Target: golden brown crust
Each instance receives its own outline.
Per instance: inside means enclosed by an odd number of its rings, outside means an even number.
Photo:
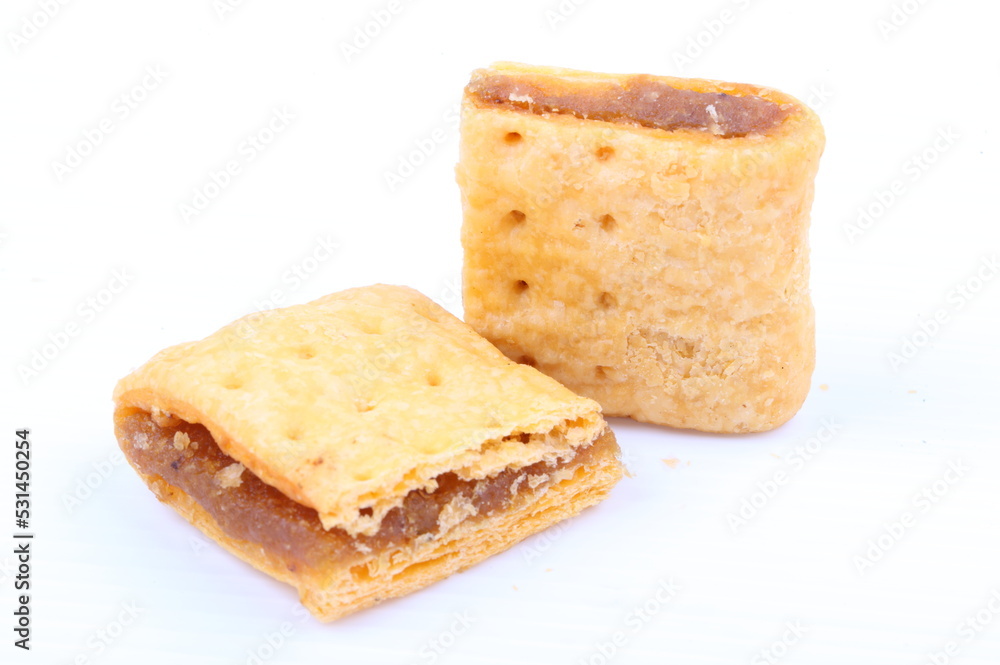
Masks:
[[[506,549],[526,538],[603,500],[622,474],[612,433],[606,429],[601,453],[590,465],[578,469],[574,475],[550,486],[540,498],[528,497],[521,504],[487,517],[458,524],[443,537],[417,545],[410,553],[386,558],[375,552],[350,568],[333,564],[317,570],[306,567],[291,569],[280,559],[256,544],[228,537],[210,515],[185,493],[154,475],[139,474],[158,498],[223,547],[252,566],[297,589],[303,604],[321,621],[330,621],[376,604],[420,589]]]
[[[814,316],[808,288],[808,222],[814,179],[825,139],[817,116],[794,98],[765,88],[703,80],[657,77],[672,86],[701,91],[756,95],[789,108],[783,123],[765,133],[723,138],[692,128],[672,131],[485,105],[465,98],[457,179],[462,188],[464,265],[463,290],[466,321],[513,359],[530,362],[571,389],[599,401],[607,413],[656,423],[716,432],[766,431],[783,423],[799,409],[808,391],[814,362]],[[626,77],[501,63],[493,69],[511,75],[563,77],[579,81],[616,81]]]
[[[419,588],[473,564],[604,498],[622,474],[617,445],[595,402],[577,396],[536,370],[514,364],[467,326],[417,292],[400,287],[378,286],[341,292],[311,303],[241,320],[200,341],[166,349],[116,387],[116,433],[130,463],[157,496],[225,548],[257,568],[297,588],[304,604],[320,619],[329,620]],[[442,486],[434,529],[404,535],[376,547],[361,539],[378,530],[384,514],[407,498],[431,492]],[[496,484],[504,503],[493,503],[469,490],[477,504],[462,491],[447,494],[445,475],[488,490],[503,474],[537,474],[546,469],[543,483]],[[309,543],[310,558],[290,551],[302,541],[302,518],[323,540]]]
[[[185,421],[204,425],[227,454],[298,503],[317,509],[326,528],[338,526],[354,533],[374,533],[383,516],[412,489],[433,489],[435,477],[448,470],[468,478],[481,478],[508,467],[526,466],[590,442],[605,427],[598,404],[574,394],[540,372],[513,364],[469,327],[413,289],[380,285],[336,293],[308,304],[258,314],[233,323],[205,339],[167,349],[121,381],[114,392],[117,406],[162,411]],[[532,435],[532,445],[523,445],[516,437],[522,433]]]

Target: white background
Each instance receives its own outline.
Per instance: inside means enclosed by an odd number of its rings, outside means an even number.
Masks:
[[[404,1],[385,27],[348,58],[343,49],[388,1],[352,3],[246,1],[223,15],[212,0],[153,3],[101,0],[65,3],[47,20],[32,0],[6,0],[0,13],[0,336],[0,425],[5,443],[0,459],[0,536],[7,543],[13,530],[13,430],[30,426],[33,440],[33,650],[13,649],[11,547],[1,546],[0,663],[246,663],[253,652],[273,663],[754,663],[767,648],[782,663],[920,664],[953,642],[959,651],[936,662],[996,664],[1000,659],[1000,623],[990,594],[1000,593],[1000,464],[998,413],[1000,279],[982,262],[998,255],[997,3],[959,2],[888,1],[562,2],[543,3]],[[460,314],[460,204],[453,171],[457,153],[456,106],[470,70],[500,59],[608,71],[700,76],[770,85],[817,107],[828,133],[812,218],[813,293],[818,317],[818,362],[811,395],[796,419],[773,433],[739,437],[702,435],[614,420],[631,472],[605,503],[569,523],[421,592],[326,626],[301,616],[293,592],[209,544],[152,496],[126,464],[115,464],[111,395],[115,381],[167,345],[202,337],[279,294],[284,305],[370,282],[408,283]],[[232,159],[240,173],[186,224],[181,210]],[[251,161],[245,141],[268,124],[276,108],[295,116]],[[69,174],[56,167],[103,123],[111,129]],[[838,430],[807,459],[795,451],[821,432],[824,417]],[[385,179],[402,161],[422,162],[393,189]],[[757,492],[782,471],[788,480],[764,502]],[[906,339],[921,345],[901,364],[890,361]],[[760,506],[745,524],[733,526],[745,499]],[[456,612],[474,621],[462,635],[449,635]],[[919,327],[941,309],[946,320],[928,336]],[[655,599],[661,580],[680,587],[664,604]],[[321,241],[338,244],[332,257],[312,262]],[[139,611],[137,620],[119,627],[123,604]],[[911,515],[898,540],[885,528]],[[879,213],[861,229],[859,207]],[[147,68],[162,69],[164,80],[145,79]],[[935,503],[916,497],[936,484]],[[979,613],[979,631],[962,622]],[[949,477],[949,463],[970,469]]]

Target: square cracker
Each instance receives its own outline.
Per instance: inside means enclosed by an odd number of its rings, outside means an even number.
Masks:
[[[781,425],[797,411],[808,392],[814,361],[814,316],[808,289],[808,219],[823,135],[817,116],[795,99],[767,88],[702,80],[658,77],[658,81],[683,90],[760,96],[790,111],[781,124],[765,133],[723,138],[697,129],[666,130],[484,103],[467,90],[463,104],[458,179],[462,191],[464,252],[463,295],[466,321],[513,359],[538,367],[576,392],[598,400],[608,415],[715,432],[763,431]],[[628,77],[501,63],[472,77],[502,74],[559,90],[624,81]]]
[[[134,407],[206,426],[221,449],[264,481],[298,503],[316,509],[324,526],[369,535],[376,531],[384,515],[414,489],[434,490],[436,476],[449,471],[464,479],[476,479],[558,457],[574,447],[592,443],[605,428],[599,405],[572,392],[535,370],[513,363],[461,321],[413,289],[380,285],[335,293],[308,304],[250,315],[204,339],[166,349],[119,383],[114,396],[119,409]],[[519,434],[535,435],[530,446],[517,439]]]

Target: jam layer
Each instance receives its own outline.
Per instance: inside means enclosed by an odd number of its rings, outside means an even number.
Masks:
[[[161,477],[166,483],[181,490],[208,512],[229,537],[258,544],[293,570],[301,565],[316,568],[338,561],[356,560],[361,554],[405,547],[420,539],[428,539],[460,521],[484,517],[508,507],[520,498],[550,484],[556,472],[575,469],[593,462],[602,450],[615,444],[608,434],[586,448],[577,449],[573,458],[550,463],[542,462],[516,470],[507,470],[482,480],[462,480],[450,472],[437,477],[438,488],[434,492],[412,491],[384,517],[377,534],[352,536],[340,528],[324,529],[315,510],[295,502],[242,467],[220,449],[206,428],[174,419],[165,426],[144,410],[132,409],[116,413],[116,430],[125,455],[141,473]]]
[[[646,74],[628,77],[622,84],[612,81],[571,85],[556,78],[525,75],[518,76],[490,73],[475,76],[465,90],[481,104],[514,108],[537,114],[548,113],[570,114],[578,118],[636,125],[666,130],[691,129],[705,131],[725,138],[765,133],[782,122],[788,113],[781,105],[758,96],[702,92],[675,88]]]

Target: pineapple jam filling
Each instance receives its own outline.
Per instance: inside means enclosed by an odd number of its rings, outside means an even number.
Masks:
[[[482,105],[514,108],[536,114],[568,114],[579,118],[640,126],[665,130],[691,129],[703,131],[726,138],[765,133],[780,124],[789,113],[791,105],[782,105],[755,95],[736,95],[675,88],[648,75],[630,76],[622,85],[616,82],[554,83],[545,78],[526,75],[481,74],[473,78],[466,90]]]
[[[315,510],[298,503],[264,482],[221,450],[205,427],[137,409],[123,409],[116,414],[116,428],[126,457],[142,474],[157,476],[198,503],[229,537],[260,545],[267,553],[280,559],[292,571],[300,565],[315,568],[335,560],[357,559],[361,555],[427,542],[467,519],[478,519],[508,508],[522,498],[541,491],[553,483],[581,471],[601,457],[602,452],[616,444],[608,431],[592,444],[575,449],[571,457],[553,462],[541,462],[515,470],[507,469],[491,477],[464,481],[451,472],[437,476],[438,488],[432,492],[411,490],[400,505],[387,512],[376,534],[352,536],[340,528],[324,529]]]

